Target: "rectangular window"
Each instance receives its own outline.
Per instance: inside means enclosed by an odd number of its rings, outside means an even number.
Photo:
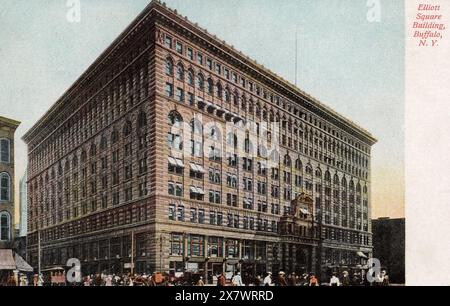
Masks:
[[[173,89],[173,84],[169,83],[166,83],[166,96],[172,98],[174,94]]]
[[[212,225],[216,225],[216,212],[212,211],[210,211],[210,224]]]
[[[183,255],[184,246],[183,239],[183,235],[181,234],[172,234],[171,237],[171,255],[179,256]]]
[[[198,53],[197,56],[197,60],[198,64],[203,65],[203,55],[200,53]]]
[[[166,35],[165,38],[165,46],[169,48],[172,48],[172,38],[170,36]]]
[[[172,204],[170,205],[169,206],[169,212],[168,214],[169,220],[175,221],[176,217],[176,206]]]
[[[205,222],[205,211],[202,209],[201,208],[198,212],[198,221],[200,224],[204,224]]]
[[[177,88],[176,95],[176,97],[177,101],[182,102],[184,102],[185,99],[184,90],[180,88]]]
[[[189,245],[188,252],[188,256],[204,257],[204,236],[190,235],[188,241],[188,247]]]
[[[190,222],[192,223],[196,223],[197,221],[197,209],[195,208],[191,208],[190,213],[191,214],[190,217]]]
[[[0,162],[5,163],[9,163],[10,161],[10,141],[7,139],[1,139],[0,142]]]
[[[193,49],[189,48],[187,50],[187,55],[190,60],[194,60],[194,53]]]
[[[177,41],[176,46],[176,50],[179,54],[183,54],[183,47],[182,43]]]

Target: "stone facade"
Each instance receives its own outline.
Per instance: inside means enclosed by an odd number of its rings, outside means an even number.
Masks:
[[[153,1],[55,105],[23,138],[29,144],[28,192],[28,240],[29,260],[36,266],[38,235],[41,243],[44,267],[63,265],[68,258],[80,258],[84,272],[108,271],[120,272],[134,267],[137,272],[167,271],[175,274],[185,271],[204,274],[210,280],[213,274],[224,271],[230,275],[238,269],[252,274],[281,269],[300,272],[315,271],[329,266],[359,264],[358,252],[371,254],[370,202],[370,149],[376,141],[370,134],[287,82],[158,2]],[[268,157],[249,139],[274,139],[278,145]],[[303,221],[294,209],[299,198],[309,209],[303,208]],[[257,127],[248,132],[244,127],[251,122]],[[243,132],[243,137],[234,137],[234,130]],[[268,129],[261,129],[264,122],[270,122]]]
[[[0,117],[0,249],[12,248],[15,234],[14,216],[15,216],[14,180],[15,176],[14,167],[14,135],[16,130],[20,123],[14,120],[2,117]]]

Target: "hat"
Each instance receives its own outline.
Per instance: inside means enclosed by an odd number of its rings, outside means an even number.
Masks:
[[[281,271],[280,270],[279,275],[285,275],[285,272]]]

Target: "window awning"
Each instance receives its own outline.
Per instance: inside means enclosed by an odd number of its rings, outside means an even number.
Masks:
[[[200,172],[198,166],[196,164],[192,163],[190,163],[190,167],[192,171],[196,172]]]
[[[171,165],[171,166],[184,168],[184,164],[182,160],[176,158],[170,157],[168,157],[169,164]]]
[[[196,165],[200,173],[205,174],[206,172],[206,170],[200,165]]]
[[[193,193],[197,194],[198,193],[199,193],[196,187],[192,186],[190,188],[190,192]]]
[[[197,188],[198,193],[202,195],[205,195],[205,193],[201,188]]]
[[[21,256],[16,253],[15,253],[14,257],[16,265],[17,270],[18,270],[22,272],[33,272],[34,270]]]
[[[368,258],[363,252],[359,251],[357,253],[358,256],[364,258]]]
[[[178,167],[184,168],[184,164],[182,160],[178,159],[175,159]]]
[[[0,271],[3,270],[15,270],[16,268],[16,263],[15,263],[12,250],[8,249],[0,249]]]
[[[175,158],[170,157],[168,158],[169,164],[172,166],[176,166],[174,167],[178,166],[177,162]]]

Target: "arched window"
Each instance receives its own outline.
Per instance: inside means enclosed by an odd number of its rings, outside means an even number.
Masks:
[[[209,95],[213,95],[213,87],[214,87],[212,79],[208,79],[207,82],[207,91]]]
[[[101,150],[105,150],[106,149],[108,145],[107,140],[105,136],[102,136],[100,143],[100,148]]]
[[[272,152],[270,156],[271,161],[274,163],[278,164],[280,160],[280,156],[279,152],[275,149],[273,150],[272,151]]]
[[[78,165],[78,159],[77,155],[74,155],[74,156],[72,160],[72,164],[73,168],[77,167]],[[48,174],[47,177],[48,179]]]
[[[339,178],[337,174],[335,174],[334,179],[334,183],[335,185],[339,185]]]
[[[204,90],[204,79],[202,75],[200,73],[197,77],[196,81],[197,85],[197,88],[201,90]]]
[[[145,112],[141,111],[138,116],[138,125],[137,123],[138,128],[142,128],[147,125],[147,116]]]
[[[231,148],[237,149],[238,147],[238,140],[237,135],[233,133],[229,133],[227,137],[227,142],[228,146],[233,147]]]
[[[64,170],[66,173],[70,171],[70,164],[69,160],[66,160],[64,168]]]
[[[313,171],[311,166],[309,165],[307,165],[305,170],[306,174],[311,175],[312,175]]]
[[[183,139],[182,137],[183,133],[182,128],[183,119],[179,113],[175,111],[173,111],[169,113],[168,118],[170,129],[168,133],[168,144],[171,149],[182,150],[183,150]]]
[[[11,181],[10,176],[8,173],[4,172],[2,173],[0,173],[0,201],[8,202],[10,201],[11,191],[10,193],[11,185]]]
[[[130,121],[127,121],[124,125],[123,130],[123,134],[125,137],[130,135],[132,131],[132,125]]]
[[[357,193],[361,193],[361,186],[359,182],[358,183],[356,187],[356,191]]]
[[[210,131],[210,139],[216,141],[218,141],[221,137],[219,128],[215,126],[213,126]]]
[[[191,122],[191,132],[194,134],[198,135],[202,135],[203,129],[202,123],[198,120],[197,119],[193,119]]]
[[[114,144],[118,142],[119,138],[119,132],[118,134],[117,130],[113,130],[113,132],[111,134],[111,142]]]
[[[331,175],[329,171],[327,170],[325,174],[325,179],[327,182],[331,182]]]
[[[190,68],[188,72],[187,81],[188,85],[189,85],[193,86],[194,84],[194,73]]]
[[[177,67],[177,71],[176,75],[177,79],[182,81],[183,79],[184,81],[184,68],[182,64],[180,62]]]
[[[300,158],[296,160],[295,165],[296,170],[302,170],[302,163],[300,159]]]
[[[349,185],[350,191],[350,192],[354,192],[355,187],[354,184],[353,180],[351,180]]]
[[[219,83],[217,83],[216,88],[216,95],[218,98],[222,98],[223,92],[223,88],[221,84]]]
[[[343,177],[342,182],[341,184],[343,188],[347,188],[347,181],[345,177]]]
[[[11,226],[11,222],[10,220],[11,218],[9,213],[5,211],[1,212],[0,213],[0,241],[8,241],[10,240]]]
[[[171,76],[173,75],[173,71],[174,67],[173,62],[171,58],[167,58],[166,60],[165,71],[166,69],[166,74]]]
[[[169,121],[169,125],[172,126],[177,127],[181,127],[182,125],[183,119],[179,113],[175,111],[173,111],[169,113],[168,117]]]
[[[230,97],[230,93],[228,89],[227,88],[224,92],[224,94],[225,102],[230,103],[231,99]]]
[[[289,155],[285,155],[284,160],[284,165],[287,167],[291,167],[291,159]]]
[[[90,150],[90,155],[91,157],[96,155],[97,153],[97,148],[94,142],[93,144],[92,142]]]
[[[2,138],[4,139],[0,139],[0,162],[3,163],[9,163],[10,161],[10,140],[8,139]]]
[[[368,190],[367,186],[365,185],[363,189],[364,194],[367,194]]]
[[[316,169],[315,175],[317,176],[315,177],[321,178],[322,177],[322,173],[320,169],[318,169],[320,168]]]

